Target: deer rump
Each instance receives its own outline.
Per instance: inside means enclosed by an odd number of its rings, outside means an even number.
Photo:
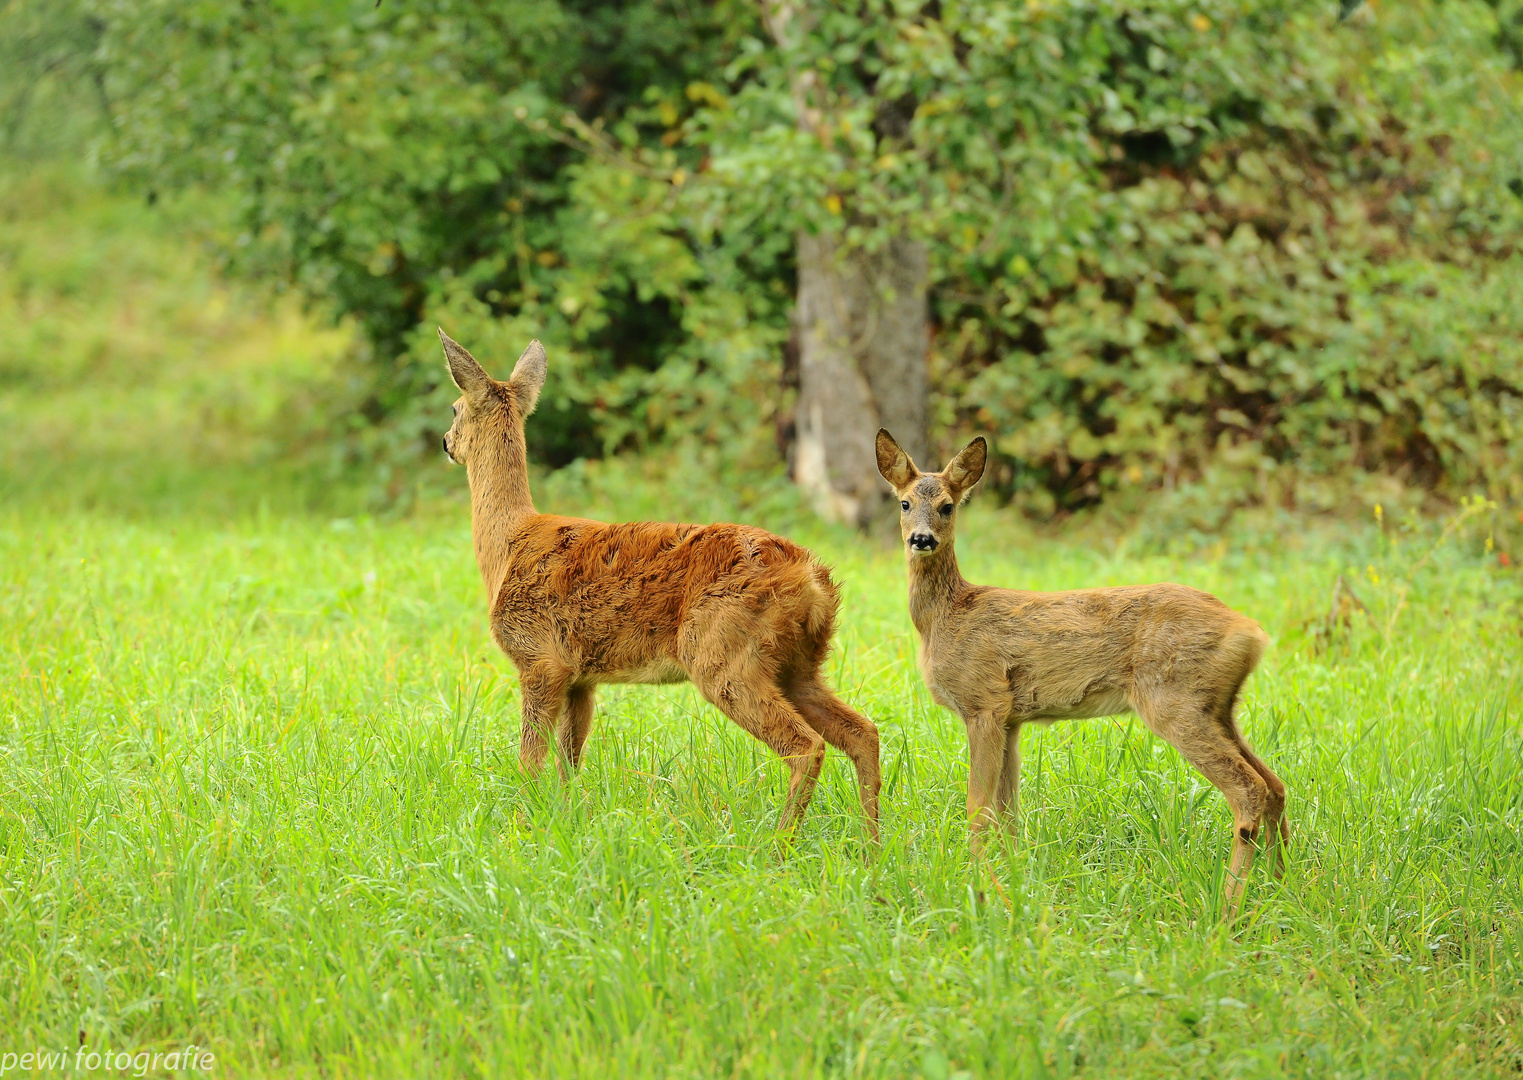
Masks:
[[[509,540],[504,580],[491,610],[491,630],[498,645],[521,670],[548,663],[566,670],[572,682],[671,683],[693,679],[708,697],[724,696],[725,679],[693,678],[699,670],[714,677],[741,660],[751,674],[758,663],[773,680],[785,681],[792,670],[815,670],[824,659],[835,625],[840,595],[827,570],[798,545],[757,528],[730,524],[607,523],[549,515],[534,515]]]

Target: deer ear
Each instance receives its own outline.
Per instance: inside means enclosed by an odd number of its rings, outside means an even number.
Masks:
[[[534,412],[547,372],[547,357],[542,344],[536,339],[531,341],[517,362],[508,383],[525,416]]]
[[[948,464],[943,474],[947,483],[957,494],[959,500],[982,478],[987,462],[987,443],[983,436],[978,436],[971,442]]]
[[[489,389],[493,381],[470,353],[447,335],[441,328],[437,329],[445,354],[452,379],[459,389],[468,396],[477,396]]]
[[[897,492],[908,486],[919,474],[914,462],[886,429],[880,428],[876,436],[875,447],[878,470],[883,477]]]

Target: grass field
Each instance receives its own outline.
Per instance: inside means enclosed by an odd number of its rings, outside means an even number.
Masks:
[[[1180,559],[1131,554],[1124,541],[1040,536],[975,503],[959,534],[970,579],[1040,589],[1171,579],[1206,588],[1261,621],[1277,641],[1248,685],[1242,725],[1289,787],[1294,840],[1283,882],[1255,871],[1240,923],[1217,918],[1231,820],[1219,795],[1134,719],[1079,721],[1028,734],[1018,843],[981,866],[969,862],[963,817],[965,742],[958,720],[931,704],[915,669],[900,555],[778,508],[761,516],[819,550],[844,584],[844,624],[829,677],[883,732],[885,790],[882,850],[863,846],[849,765],[833,753],[793,853],[780,859],[770,836],[783,791],[783,767],[686,688],[604,688],[584,769],[570,784],[517,772],[517,682],[490,645],[462,501],[428,503],[404,519],[371,520],[296,488],[263,438],[285,390],[258,391],[275,355],[281,384],[320,385],[340,347],[293,313],[270,317],[231,294],[163,327],[136,353],[112,329],[124,311],[184,312],[178,261],[140,248],[136,300],[125,308],[86,303],[48,348],[13,339],[0,393],[0,1052],[167,1052],[198,1043],[224,1075],[1425,1077],[1515,1075],[1523,1068],[1523,792],[1518,575],[1485,549],[1484,514],[1442,533],[1438,522],[1249,538]],[[606,469],[544,487],[540,508],[616,515],[711,507]],[[97,280],[82,271],[74,294],[39,270],[22,290],[17,267],[54,265],[36,252],[83,243],[14,228],[0,298],[38,328]],[[1321,634],[1338,574],[1369,609]],[[241,386],[257,415],[223,423],[215,405]]]

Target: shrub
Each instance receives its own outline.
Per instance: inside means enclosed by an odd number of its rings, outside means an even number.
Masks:
[[[1340,25],[1334,4],[943,0],[936,4],[795,5],[815,22],[796,49],[776,48],[751,4],[629,6],[570,0],[279,3],[237,7],[84,0],[58,8],[103,27],[96,50],[116,130],[105,159],[147,183],[219,183],[243,200],[242,264],[276,269],[298,289],[359,320],[369,345],[366,437],[393,462],[432,445],[445,413],[432,325],[439,321],[501,365],[533,334],[547,340],[558,371],[532,443],[548,463],[682,438],[764,455],[772,425],[787,428],[784,356],[796,230],[835,230],[848,245],[878,243],[887,229],[911,230],[932,249],[936,436],[944,449],[976,430],[994,435],[996,490],[1040,515],[1171,489],[1215,512],[1248,502],[1326,508],[1371,476],[1447,494],[1478,487],[1517,498],[1523,343],[1515,299],[1523,282],[1523,145],[1516,139],[1523,99],[1510,6],[1470,0],[1368,6]],[[830,124],[800,128],[794,112],[801,73],[830,105]]]

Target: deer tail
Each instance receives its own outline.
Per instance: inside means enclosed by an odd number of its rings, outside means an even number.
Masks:
[[[1242,624],[1229,631],[1224,642],[1224,649],[1237,660],[1243,678],[1256,669],[1264,651],[1270,642],[1270,638],[1256,621],[1246,620]]]
[[[798,604],[793,607],[800,660],[807,666],[816,667],[823,663],[829,652],[835,631],[839,602],[839,590],[830,577],[828,570],[818,564],[805,564],[798,568],[803,571],[797,590]]]

